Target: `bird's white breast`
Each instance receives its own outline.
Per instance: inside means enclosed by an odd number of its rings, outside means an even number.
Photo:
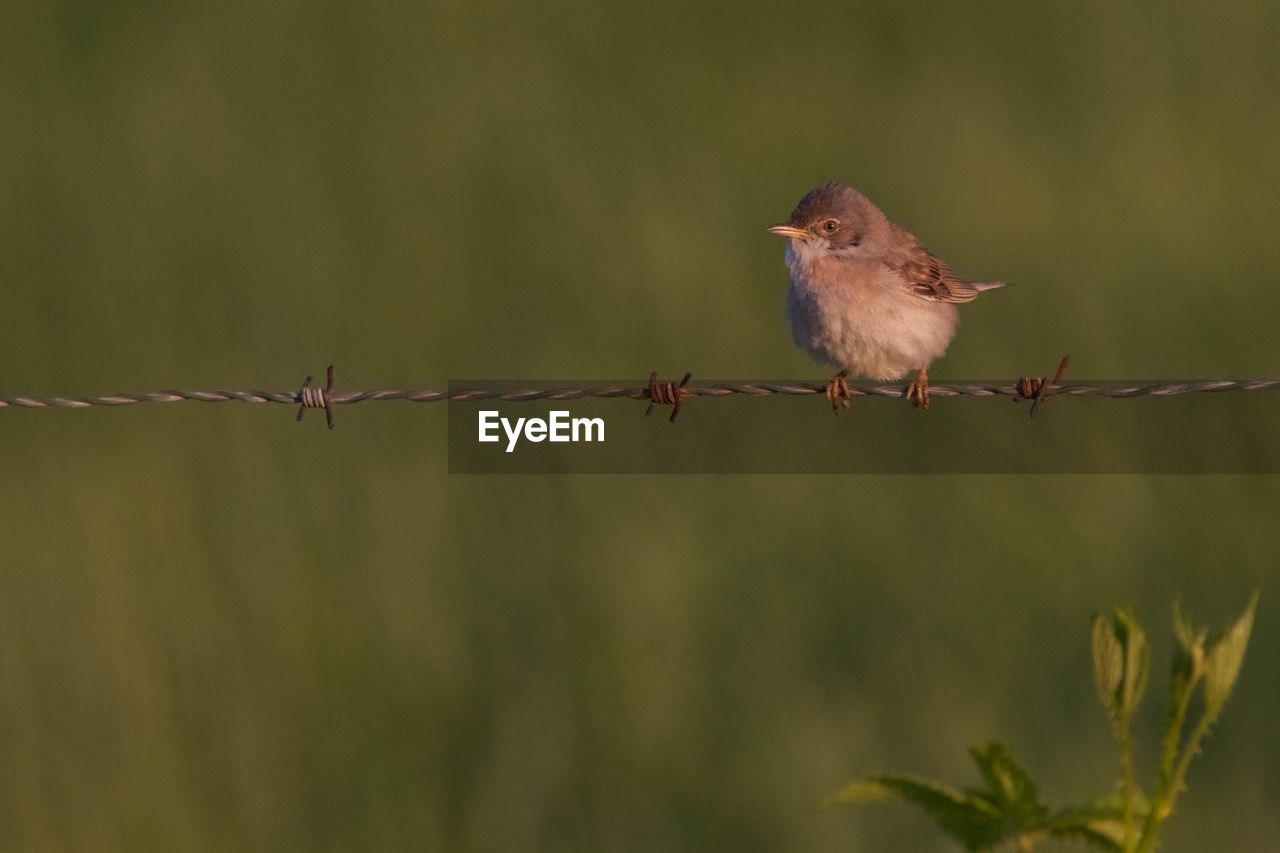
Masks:
[[[791,280],[787,300],[787,315],[795,343],[817,360],[862,377],[883,381],[899,378],[911,371],[925,368],[945,351],[953,335],[958,319],[955,305],[924,300],[909,293],[897,275],[877,259],[848,254],[842,257],[805,241],[790,240],[786,255]]]

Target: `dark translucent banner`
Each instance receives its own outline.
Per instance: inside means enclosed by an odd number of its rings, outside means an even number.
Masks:
[[[824,396],[695,396],[686,400],[676,423],[668,423],[671,407],[658,406],[651,417],[644,417],[648,401],[628,398],[508,401],[494,399],[449,401],[449,471],[456,474],[1109,474],[1280,474],[1280,390],[1234,390],[1147,396],[1051,396],[1031,419],[1028,402],[1005,396],[934,397],[929,411],[914,409],[905,400],[880,396],[854,397],[849,408],[834,417]],[[450,392],[570,389],[592,387],[642,388],[642,380],[451,381]],[[1104,390],[1165,384],[1158,380],[1076,380],[1063,386],[1096,386]],[[1008,380],[939,380],[939,385],[1007,386]],[[697,386],[739,383],[703,380]]]

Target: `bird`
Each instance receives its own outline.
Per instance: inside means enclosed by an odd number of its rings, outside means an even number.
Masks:
[[[888,382],[916,373],[904,396],[916,407],[929,408],[928,367],[949,347],[958,323],[957,305],[971,301],[983,292],[1005,286],[1001,281],[973,281],[958,277],[948,264],[928,250],[910,231],[890,221],[876,205],[852,187],[829,181],[813,189],[800,200],[787,222],[766,229],[788,240],[785,257],[790,279],[787,300],[787,316],[794,342],[814,359],[839,369],[826,386],[826,396],[837,415],[840,407],[849,408],[848,375]]]

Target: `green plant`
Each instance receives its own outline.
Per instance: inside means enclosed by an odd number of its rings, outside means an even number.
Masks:
[[[1159,833],[1184,788],[1188,768],[1208,732],[1220,716],[1238,676],[1247,647],[1258,598],[1256,591],[1241,616],[1211,637],[1207,629],[1197,629],[1175,604],[1173,622],[1176,647],[1173,663],[1170,705],[1163,735],[1159,767],[1150,799],[1142,793],[1136,781],[1132,721],[1146,689],[1149,657],[1146,635],[1130,611],[1118,608],[1111,617],[1094,616],[1092,630],[1094,674],[1098,691],[1111,719],[1119,752],[1120,790],[1058,811],[1041,803],[1035,783],[1007,746],[995,742],[969,750],[980,772],[982,785],[963,789],[907,775],[887,774],[852,781],[829,800],[827,804],[855,804],[898,799],[919,805],[941,829],[971,852],[1006,846],[1028,852],[1046,838],[1083,843],[1118,853],[1149,853],[1155,849]],[[1199,717],[1184,737],[1190,707],[1197,691],[1200,695]]]

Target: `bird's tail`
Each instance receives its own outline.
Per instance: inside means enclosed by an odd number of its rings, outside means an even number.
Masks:
[[[970,286],[976,291],[981,292],[1005,287],[1008,283],[1000,281],[996,281],[976,282],[970,282]]]

